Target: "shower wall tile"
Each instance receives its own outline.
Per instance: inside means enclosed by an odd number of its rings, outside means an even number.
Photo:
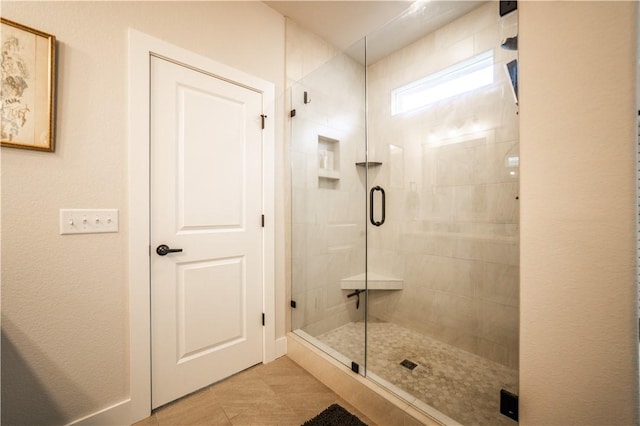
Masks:
[[[495,342],[480,338],[478,338],[475,353],[490,360],[512,368],[517,368],[517,364],[514,363],[510,349],[506,346]]]
[[[480,299],[510,306],[517,308],[519,304],[519,267],[517,266],[492,263],[484,263],[483,280],[479,281],[477,289],[477,295]]]
[[[482,254],[482,260],[493,263],[503,263],[508,265],[519,266],[519,246],[518,242],[511,238],[506,238],[502,240],[495,239],[493,240],[488,240],[483,243]]]
[[[438,50],[438,55],[434,55],[432,59],[435,61],[437,70],[441,70],[472,57],[474,54],[474,36],[469,36],[453,43],[447,44],[447,48],[445,49]],[[439,45],[437,31],[436,33],[436,46]]]
[[[292,20],[288,18],[286,20],[286,57],[287,55],[286,68],[287,78],[297,82],[308,75],[335,56],[339,52],[334,47],[319,37],[301,27]]]
[[[474,33],[474,54],[479,54],[489,50],[499,48],[500,42],[497,41],[501,39],[501,32],[500,28],[494,25],[492,25]]]
[[[305,314],[307,321],[311,323],[322,320],[325,308],[324,303],[324,293],[325,289],[322,287],[314,288],[307,290],[302,299],[302,307],[305,309],[301,309]]]
[[[500,20],[497,11],[497,7],[495,3],[488,2],[449,24],[435,31],[436,48],[440,50],[446,50],[453,44],[463,39],[473,36],[487,27],[500,25]]]
[[[291,267],[291,279],[296,283],[295,290],[298,294],[304,292],[308,288],[307,281],[307,267],[301,262],[297,261],[293,261]]]
[[[344,278],[349,276],[349,259],[347,256],[349,249],[334,249],[329,254],[328,268],[325,272],[327,276],[326,293],[326,306],[329,308],[334,308],[342,306],[346,303],[346,295],[341,289],[341,280]]]
[[[336,224],[328,225],[326,229],[326,239],[329,250],[333,249],[349,247],[350,248],[355,246],[358,242],[360,231],[364,229],[364,226],[356,223],[347,223],[345,224]]]
[[[306,224],[307,231],[307,235],[306,256],[320,259],[328,252],[327,241],[327,224],[312,223]]]
[[[449,186],[433,186],[424,190],[423,189],[424,199],[423,204],[424,208],[424,212],[428,218],[433,219],[448,220],[452,220],[454,213],[455,187]]]
[[[292,255],[291,253],[292,259],[300,260],[306,256],[306,252],[308,241],[307,235],[308,231],[308,228],[306,224],[292,224],[291,229],[292,240],[291,238]],[[296,262],[296,264],[301,263],[303,262]]]
[[[517,198],[519,195],[519,186],[517,182],[509,182],[507,183],[502,183],[487,185],[487,203],[489,206],[489,216],[493,222],[502,223],[517,223],[519,216],[519,201]]]
[[[518,126],[512,124],[508,122],[510,121],[503,120],[500,126],[496,126],[496,140],[500,142],[518,141],[519,135],[518,131]]]
[[[369,272],[376,274],[379,274],[387,276],[400,278],[404,276],[404,259],[402,255],[397,252],[389,250],[382,250],[374,248],[368,249],[368,258]]]
[[[292,130],[294,142],[292,145],[292,151],[308,154],[317,154],[317,138],[318,132],[322,132],[323,128],[320,123],[313,120],[313,117],[308,114],[301,113],[299,117],[297,115],[295,123],[292,123]]]
[[[364,182],[354,163],[364,160],[364,69],[360,64],[292,21],[287,19],[287,81],[291,83],[291,108],[296,108],[297,114],[291,121],[292,207],[291,211],[292,231],[292,297],[297,303],[297,308],[292,310],[292,324],[294,328],[301,328],[313,335],[362,318],[363,307],[355,309],[355,300],[346,298],[347,292],[340,289],[341,278],[364,272],[364,227],[365,211],[363,206],[354,205],[353,200],[365,198]],[[319,178],[318,136],[336,140],[335,168],[340,174],[338,181]],[[305,91],[312,102],[303,103]]]
[[[308,191],[304,189],[294,188],[292,190],[293,194],[292,201],[292,224],[305,224],[310,222],[307,216],[308,209],[307,205]]]
[[[387,189],[387,222],[380,229],[370,230],[369,249],[377,266],[386,266],[384,258],[392,259],[396,251],[404,258],[404,289],[395,293],[387,292],[370,296],[370,315],[385,321],[391,321],[507,365],[517,364],[517,326],[518,292],[519,232],[518,169],[508,157],[518,157],[517,107],[513,101],[508,77],[503,68],[505,62],[516,57],[516,53],[499,48],[502,39],[517,29],[517,20],[499,18],[496,3],[488,2],[465,16],[368,67],[369,133],[370,152],[385,164],[371,175],[370,184],[380,185]],[[390,91],[489,49],[494,50],[496,83],[473,94],[459,96],[422,109],[394,116],[390,115]],[[404,152],[403,186],[393,182],[387,166],[389,144],[400,146]],[[417,191],[418,209],[410,209],[410,182]]]
[[[518,327],[519,321],[519,311],[517,307],[510,306],[488,301],[478,301],[479,308],[478,317],[478,334],[481,338],[508,346],[517,344],[519,333]]]
[[[454,236],[438,233],[415,233],[413,234],[404,234],[402,242],[402,253],[412,253],[416,254],[453,257],[456,247],[456,237]]]
[[[317,255],[311,256],[307,259],[308,269],[307,275],[308,287],[310,289],[323,288],[327,288],[328,278],[326,272],[329,266],[329,257],[328,253],[323,255]]]
[[[429,256],[414,256],[407,261],[411,263],[407,266],[408,272],[406,282],[415,285],[421,286],[442,292],[450,293],[458,296],[473,297],[475,293],[475,288],[481,285],[485,278],[483,265],[481,262],[458,259],[449,257]]]
[[[456,295],[438,291],[435,295],[431,310],[428,315],[428,320],[446,330],[464,330],[471,335],[477,330],[477,309],[473,298]]]
[[[461,235],[455,238],[455,243],[453,253],[453,257],[460,259],[473,260],[479,261],[483,260],[483,251],[484,243],[482,239],[477,237],[472,234],[459,234]]]
[[[505,142],[497,142],[488,146],[487,147],[487,155],[485,165],[487,172],[487,183],[510,182],[517,182],[519,176],[510,174],[512,171],[517,173],[517,167],[510,166],[508,162],[508,158],[519,157],[519,152],[518,143],[515,141],[509,141]]]
[[[454,187],[454,215],[456,221],[489,220],[487,193],[487,185],[461,185]]]

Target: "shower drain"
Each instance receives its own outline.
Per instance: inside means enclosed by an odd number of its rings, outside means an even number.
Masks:
[[[416,369],[415,368],[419,365],[407,359],[405,359],[399,364],[406,368],[410,370]]]

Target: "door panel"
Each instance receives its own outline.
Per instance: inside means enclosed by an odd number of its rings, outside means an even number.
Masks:
[[[246,286],[243,257],[234,258],[199,262],[177,265],[178,276],[177,289],[178,296],[177,327],[179,347],[179,363],[217,350],[221,350],[232,344],[247,338],[244,307]],[[214,323],[216,327],[209,327]]]
[[[188,229],[217,228],[241,228],[244,223],[244,163],[243,159],[247,142],[243,140],[246,110],[244,103],[213,93],[209,93],[189,87],[178,86],[178,125],[183,131],[178,135],[179,174],[179,214],[181,230]],[[239,143],[228,145],[228,140],[234,140]],[[200,194],[209,194],[205,198]],[[220,209],[220,204],[226,208]]]
[[[262,203],[262,134],[260,119],[263,98],[260,93],[167,60],[152,57],[151,73],[151,250],[152,380],[152,404],[154,408],[222,379],[262,361],[263,336],[262,331],[262,237],[261,217]],[[162,244],[183,250],[160,256],[154,249]]]

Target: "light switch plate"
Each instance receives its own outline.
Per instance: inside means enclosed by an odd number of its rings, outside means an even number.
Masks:
[[[60,209],[60,234],[108,233],[117,233],[119,228],[118,213],[118,209]]]

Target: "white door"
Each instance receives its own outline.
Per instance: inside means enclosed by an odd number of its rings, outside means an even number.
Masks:
[[[262,94],[186,66],[152,56],[151,62],[151,254],[152,406],[157,407],[263,361],[262,306],[263,302],[262,247]],[[160,245],[183,250],[162,255],[156,252]]]

